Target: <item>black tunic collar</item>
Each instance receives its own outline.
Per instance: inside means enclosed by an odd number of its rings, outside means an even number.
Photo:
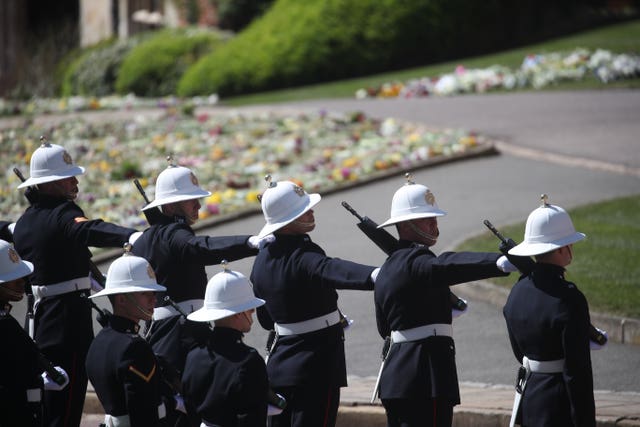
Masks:
[[[116,315],[112,315],[109,320],[109,324],[111,328],[119,332],[133,334],[137,334],[139,330],[139,324],[129,319]]]
[[[212,342],[230,342],[241,343],[244,335],[242,332],[232,328],[222,327],[217,326],[213,328],[212,335]]]

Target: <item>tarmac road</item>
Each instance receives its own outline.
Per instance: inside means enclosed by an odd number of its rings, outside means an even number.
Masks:
[[[550,195],[550,202],[567,208],[620,196],[640,193],[640,91],[613,90],[606,91],[526,93],[403,100],[322,100],[275,106],[249,107],[245,109],[265,108],[299,110],[362,111],[377,117],[389,117],[422,122],[437,128],[460,127],[500,139],[499,155],[452,163],[413,172],[415,181],[429,186],[436,196],[437,204],[449,214],[439,220],[441,238],[433,249],[437,253],[450,249],[457,243],[472,235],[486,232],[481,220],[488,218],[498,227],[524,220],[539,203],[539,195],[544,192]],[[332,256],[379,266],[384,260],[384,256],[355,226],[356,219],[341,207],[340,202],[345,199],[360,212],[380,222],[387,218],[393,193],[405,182],[401,174],[396,178],[390,178],[324,197],[315,209],[317,226],[310,236]],[[459,381],[512,385],[517,367],[509,345],[500,306],[470,299],[469,312],[454,321]],[[376,332],[372,292],[340,291],[340,308],[356,322],[347,333],[346,342],[348,373],[357,377],[374,377],[378,371],[381,339]],[[640,392],[640,347],[611,343],[603,350],[592,353],[595,389]],[[264,222],[262,215],[255,215],[203,231],[215,235],[258,233]],[[245,341],[263,352],[266,334],[256,323]],[[232,262],[231,267],[249,275],[253,259]],[[25,314],[19,305],[13,312],[21,320]],[[575,247],[575,256],[580,257],[580,246],[589,244],[588,239]],[[452,290],[460,294],[470,285],[460,285]],[[219,267],[208,267],[209,277],[219,271]],[[511,237],[521,241],[523,235]],[[107,264],[100,267],[106,272]]]

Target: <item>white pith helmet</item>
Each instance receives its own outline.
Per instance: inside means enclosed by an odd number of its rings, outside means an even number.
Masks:
[[[181,201],[201,198],[210,196],[211,193],[199,187],[197,178],[193,172],[188,168],[176,165],[172,163],[172,158],[168,157],[169,164],[167,168],[160,173],[156,181],[155,188],[155,199],[141,210],[145,210],[157,207],[163,205]]]
[[[227,262],[223,261],[223,271],[213,276],[208,283],[206,289],[203,307],[189,314],[187,318],[192,321],[205,322],[217,320],[261,306],[265,303],[265,301],[255,297],[249,280],[241,273],[227,269]]]
[[[144,258],[136,256],[130,254],[131,245],[127,243],[125,246],[125,252],[123,256],[115,260],[110,266],[107,273],[105,288],[89,297],[92,298],[109,295],[116,294],[154,291],[152,292],[166,291],[165,287],[158,284],[156,278],[154,271],[149,263]]]
[[[27,261],[22,260],[17,252],[10,243],[0,239],[0,284],[18,279],[27,276],[33,272],[33,264]]]
[[[49,143],[41,136],[42,145],[34,151],[31,157],[30,164],[30,177],[18,186],[19,189],[40,184],[59,180],[75,176],[84,174],[85,169],[74,164],[72,158],[62,146]]]
[[[405,176],[407,180],[406,184],[396,191],[392,199],[390,217],[388,220],[378,226],[380,228],[395,224],[401,222],[420,218],[437,217],[446,215],[445,211],[440,210],[435,201],[435,197],[428,187],[420,184],[415,184],[411,179],[411,174],[407,173]]]
[[[267,181],[268,187],[261,197],[261,204],[266,224],[258,234],[259,239],[269,235],[293,221],[308,211],[321,200],[321,196],[315,193],[311,194],[306,193],[301,187],[290,181],[271,182],[271,175],[266,175],[265,180]]]
[[[510,250],[509,254],[520,256],[530,256],[543,254],[564,246],[577,242],[585,238],[585,234],[576,231],[568,213],[565,210],[558,206],[547,204],[547,195],[542,195],[543,204],[532,212],[528,217],[525,228],[524,241]]]

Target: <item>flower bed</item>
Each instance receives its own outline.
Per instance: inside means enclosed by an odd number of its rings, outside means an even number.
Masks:
[[[482,93],[496,89],[509,90],[529,88],[538,89],[561,81],[582,80],[587,74],[592,74],[605,84],[615,80],[634,78],[640,76],[640,55],[630,54],[616,54],[600,49],[593,52],[585,49],[577,49],[567,55],[559,53],[528,55],[519,68],[514,70],[497,64],[484,69],[468,69],[459,64],[453,72],[436,77],[425,77],[404,82],[388,82],[376,88],[359,89],[354,96],[359,99],[376,97],[387,98],[398,97],[407,98],[422,97],[431,95],[442,96],[470,93]]]
[[[249,209],[259,210],[257,195],[265,189],[264,176],[270,173],[276,180],[287,179],[296,180],[309,191],[325,192],[352,185],[387,174],[398,173],[433,162],[464,156],[490,148],[492,144],[486,138],[462,130],[432,129],[422,125],[397,121],[393,119],[377,120],[358,112],[350,114],[333,114],[322,112],[303,114],[212,112],[189,116],[174,113],[155,118],[143,115],[133,115],[127,120],[91,124],[81,118],[67,118],[54,125],[29,124],[0,130],[3,154],[0,161],[6,176],[0,187],[1,219],[16,220],[26,208],[26,200],[17,188],[19,181],[11,170],[16,166],[28,177],[30,156],[39,145],[40,135],[46,135],[50,142],[64,145],[76,163],[88,169],[80,179],[79,205],[85,209],[88,216],[142,229],[146,223],[139,210],[145,203],[132,182],[135,177],[139,178],[149,197],[153,199],[155,177],[166,167],[166,158],[170,153],[177,163],[193,169],[202,187],[213,193],[205,200],[200,214],[202,218],[224,215]]]

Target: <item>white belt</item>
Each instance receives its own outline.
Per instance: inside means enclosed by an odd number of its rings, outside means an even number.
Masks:
[[[564,364],[566,359],[562,359],[547,361],[540,361],[532,360],[524,356],[523,359],[523,366],[529,371],[536,373],[559,373],[563,372]]]
[[[514,400],[509,427],[515,427],[517,417],[521,403],[522,396],[527,385],[529,377],[531,373],[541,373],[545,374],[558,373],[562,373],[564,367],[565,359],[560,359],[548,361],[536,361],[524,356],[523,357],[522,365],[526,371],[521,378],[520,373],[519,373]]]
[[[167,305],[160,307],[155,307],[153,315],[153,320],[160,320],[176,316],[181,314],[171,305]],[[189,314],[203,307],[204,303],[204,299],[192,299],[176,303],[185,313]]]
[[[74,292],[80,290],[90,289],[91,285],[89,277],[82,277],[54,284],[40,286],[32,285],[32,291],[35,298],[38,299]]]
[[[443,336],[452,337],[453,331],[451,324],[430,324],[404,330],[391,332],[391,338],[393,343],[397,343],[421,340],[422,339],[433,336]]]
[[[341,318],[340,312],[337,310],[328,314],[300,322],[281,324],[276,323],[274,327],[279,336],[302,334],[319,330],[332,326],[339,323]]]
[[[28,389],[26,390],[27,400],[29,402],[40,402],[41,398],[42,392],[40,388],[35,388],[33,389]]]
[[[34,285],[31,286],[34,297],[34,313],[39,303],[43,298],[55,296],[69,293],[81,290],[86,290],[91,288],[91,282],[89,277],[81,277],[54,284],[38,286]]]
[[[130,418],[128,414],[119,416],[114,416],[106,413],[104,421],[106,427],[130,427],[131,423]],[[166,408],[163,402],[158,407],[158,418],[161,419],[166,417]]]

